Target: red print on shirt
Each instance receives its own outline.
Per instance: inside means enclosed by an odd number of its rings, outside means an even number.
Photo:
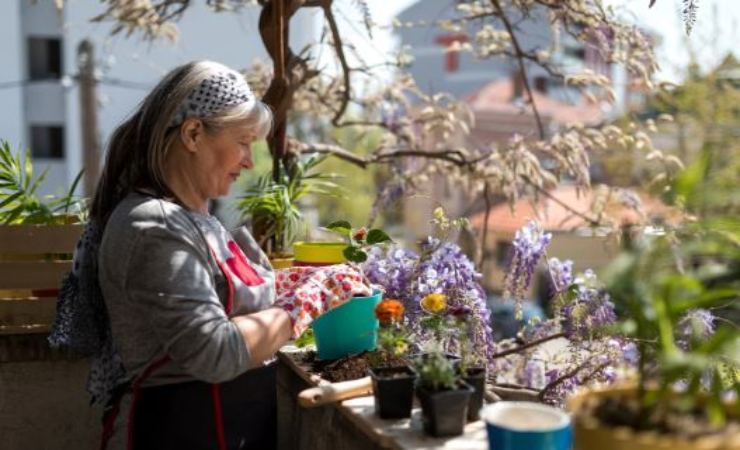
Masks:
[[[265,282],[248,262],[242,251],[234,241],[229,241],[227,245],[232,255],[232,256],[225,261],[230,270],[234,274],[247,286],[255,286],[263,284]]]

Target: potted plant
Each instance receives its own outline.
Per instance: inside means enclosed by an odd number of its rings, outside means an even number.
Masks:
[[[380,358],[374,362],[369,372],[372,379],[376,413],[382,418],[387,419],[405,418],[410,417],[413,400],[414,385],[417,375],[415,371],[405,363],[399,364],[408,349],[408,335],[403,324],[404,306],[396,299],[384,299],[375,307],[375,314],[380,324],[378,331],[379,350],[376,354]]]
[[[326,157],[314,154],[304,158],[296,158],[294,164],[288,169],[281,163],[278,179],[273,179],[272,172],[262,174],[244,193],[237,201],[236,206],[244,216],[251,216],[253,233],[259,244],[268,255],[275,268],[289,267],[294,259],[290,249],[297,236],[303,220],[303,216],[299,207],[299,201],[309,194],[336,196],[340,194],[340,187],[333,181],[339,176],[332,173],[325,174],[314,170]]]
[[[367,260],[367,249],[372,246],[391,242],[390,237],[382,230],[363,227],[356,229],[347,221],[341,220],[330,223],[324,228],[329,231],[340,236],[344,242],[296,242],[294,246],[297,265],[322,265],[342,263],[348,261],[355,263],[361,263]]]
[[[637,379],[634,386],[587,391],[570,399],[569,405],[573,413],[576,449],[598,448],[604,450],[627,448],[638,450],[657,448],[686,449],[721,449],[740,448],[740,428],[737,401],[725,403],[723,394],[729,391],[740,392],[740,371],[737,358],[740,340],[735,324],[714,317],[712,311],[719,308],[737,308],[740,283],[740,230],[736,217],[720,220],[700,221],[671,232],[639,241],[632,240],[629,233],[624,234],[630,248],[615,260],[606,273],[608,288],[616,303],[625,309],[627,319],[620,323],[619,331],[637,343]]]
[[[25,331],[32,330],[47,331],[53,318],[55,299],[59,291],[57,286],[64,274],[71,269],[72,252],[83,227],[80,223],[86,218],[86,203],[73,194],[83,174],[78,174],[65,196],[38,196],[37,191],[46,176],[47,170],[35,178],[30,151],[14,153],[8,143],[4,141],[0,143],[0,238],[3,248],[0,258],[0,296],[7,300],[0,302],[0,316],[7,318],[2,325],[7,331],[19,327]]]
[[[74,193],[83,175],[82,170],[75,178],[66,195],[62,196],[47,196],[41,199],[36,193],[48,172],[48,168],[39,176],[34,179],[33,168],[30,151],[26,151],[25,156],[21,159],[21,152],[13,153],[7,141],[0,141],[0,225],[61,225],[82,222],[86,213],[85,204],[83,199],[76,197]]]
[[[462,380],[452,362],[440,351],[435,351],[415,360],[414,367],[419,375],[416,388],[416,394],[421,404],[423,429],[428,434],[436,437],[462,435],[466,421],[468,405],[473,389]]]
[[[356,297],[316,318],[312,324],[317,350],[321,359],[335,359],[355,353],[375,349],[377,344],[377,336],[378,322],[374,313],[375,306],[382,300],[382,293],[379,289],[375,289],[372,295],[365,297]],[[390,237],[382,230],[376,229],[365,232],[354,231],[346,220],[332,223],[328,228],[347,237],[349,241],[344,252],[349,264],[357,264],[367,259],[367,250],[371,247],[384,244],[391,241]],[[357,265],[362,277],[366,279],[362,267]]]
[[[467,421],[474,421],[480,419],[480,411],[483,406],[485,391],[485,386],[487,379],[487,370],[485,362],[477,352],[472,347],[470,336],[471,329],[470,324],[471,309],[463,304],[454,308],[450,308],[449,314],[454,322],[455,328],[458,332],[458,341],[460,348],[460,359],[457,365],[457,369],[463,381],[473,388],[473,393],[470,397],[467,416]]]

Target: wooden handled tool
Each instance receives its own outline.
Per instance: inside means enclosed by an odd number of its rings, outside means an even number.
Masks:
[[[360,379],[334,383],[330,383],[303,390],[298,396],[298,401],[301,406],[306,407],[314,407],[353,398],[371,395],[373,391],[371,378],[369,376]]]

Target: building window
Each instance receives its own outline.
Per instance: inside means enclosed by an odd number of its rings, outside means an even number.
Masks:
[[[37,125],[39,126],[31,126],[30,130],[31,138],[31,153],[34,158],[47,158],[62,159],[65,157],[64,138],[64,128],[60,126]]]
[[[28,62],[29,76],[31,80],[39,80],[60,79],[62,74],[62,51],[61,40],[58,38],[46,38],[32,37],[28,39]]]

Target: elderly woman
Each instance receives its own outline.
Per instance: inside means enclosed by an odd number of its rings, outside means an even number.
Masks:
[[[310,319],[328,309],[325,295],[296,298],[295,291],[276,302],[275,276],[266,257],[243,226],[232,234],[208,211],[208,200],[226,194],[243,169],[252,168],[252,143],[268,134],[272,121],[270,110],[255,98],[241,74],[214,62],[196,62],[174,69],[146,97],[136,112],[116,130],[110,141],[106,164],[92,204],[91,220],[75,256],[75,270],[66,283],[60,303],[69,300],[70,309],[61,304],[52,340],[62,342],[84,329],[100,328],[92,346],[93,365],[87,388],[107,405],[101,448],[130,449],[269,449],[275,447],[276,417],[275,367],[269,362],[276,351],[294,334],[305,328]],[[80,325],[89,314],[72,314],[70,326],[63,311],[84,309],[87,304],[98,318],[91,326]]]

